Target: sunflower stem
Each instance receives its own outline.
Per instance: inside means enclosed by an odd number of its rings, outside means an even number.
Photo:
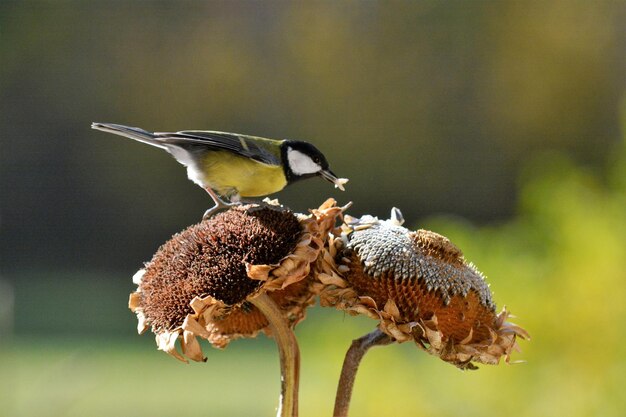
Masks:
[[[347,417],[350,402],[355,379],[361,361],[366,352],[373,346],[386,345],[391,343],[395,340],[377,328],[375,330],[353,341],[345,356],[338,385],[333,417]]]
[[[300,357],[299,349],[296,338],[275,302],[266,293],[262,293],[257,296],[248,300],[254,305],[263,313],[269,322],[270,328],[278,346],[280,358],[281,376],[281,391],[277,417],[298,417],[298,400]]]

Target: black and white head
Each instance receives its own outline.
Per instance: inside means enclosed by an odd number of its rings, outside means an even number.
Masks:
[[[329,165],[324,155],[314,146],[309,143],[300,141],[288,141],[282,143],[281,148],[282,160],[286,177],[289,183],[293,182],[297,180],[316,176],[320,176],[333,184],[342,190],[346,180],[339,178],[329,169]]]

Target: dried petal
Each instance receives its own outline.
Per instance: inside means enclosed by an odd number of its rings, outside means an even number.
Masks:
[[[193,360],[198,362],[202,361],[206,361],[206,359],[203,355],[200,345],[196,337],[193,333],[188,331],[183,331],[183,337],[181,343],[182,351],[184,355]]]
[[[145,316],[141,310],[136,310],[137,319],[138,321],[137,328],[138,334],[143,334],[149,327],[147,320]]]
[[[139,292],[134,292],[130,294],[129,298],[129,302],[128,304],[129,308],[132,312],[136,312],[140,308],[141,300],[141,293]]]
[[[132,278],[132,282],[137,285],[140,285],[143,277],[145,273],[145,269],[142,268],[135,273]]]
[[[158,349],[164,351],[175,358],[187,363],[188,362],[176,349],[176,342],[179,336],[179,332],[169,332],[165,331],[156,335],[156,340]]]

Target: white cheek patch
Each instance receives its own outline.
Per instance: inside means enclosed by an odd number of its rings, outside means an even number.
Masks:
[[[312,174],[316,173],[322,170],[321,166],[313,161],[309,156],[297,150],[289,148],[287,154],[289,165],[293,173],[297,175]]]

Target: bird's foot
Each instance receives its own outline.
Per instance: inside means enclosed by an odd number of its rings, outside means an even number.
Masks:
[[[239,205],[242,203],[234,202],[228,203],[220,200],[219,202],[216,202],[216,205],[206,211],[203,216],[203,220],[206,220],[213,216],[221,211],[227,210],[234,206]]]
[[[205,190],[211,197],[215,203],[215,206],[205,212],[203,216],[203,221],[208,219],[219,212],[225,210],[227,210],[232,207],[239,204],[238,202],[228,202],[221,199],[219,195],[212,189],[210,187],[206,187]]]

